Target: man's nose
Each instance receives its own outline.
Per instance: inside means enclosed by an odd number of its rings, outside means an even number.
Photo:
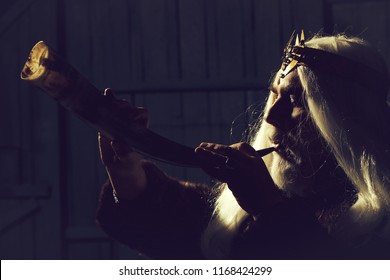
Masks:
[[[267,112],[265,116],[265,121],[279,129],[285,131],[289,129],[289,126],[291,122],[290,118],[291,114],[292,107],[288,100],[284,98],[279,98],[275,100],[275,101],[270,107]]]

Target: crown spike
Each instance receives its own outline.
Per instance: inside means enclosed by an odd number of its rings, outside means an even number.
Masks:
[[[295,46],[298,46],[300,43],[298,34],[296,35]]]
[[[300,41],[300,45],[303,46],[305,41],[305,38],[304,31],[302,28],[301,32]]]
[[[287,47],[292,45],[293,39],[294,39],[295,31],[293,31],[289,40],[286,45]]]

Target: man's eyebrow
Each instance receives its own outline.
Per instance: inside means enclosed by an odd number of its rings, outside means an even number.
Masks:
[[[301,86],[299,84],[295,83],[290,83],[283,87],[282,90],[284,92],[294,92],[298,89],[301,89]],[[274,93],[278,93],[278,89],[276,85],[275,84],[271,84],[268,88],[268,90],[272,91]]]
[[[269,90],[274,93],[277,93],[277,88],[273,82],[268,88],[268,90]]]
[[[288,93],[294,93],[298,91],[302,91],[302,88],[300,84],[296,83],[293,82],[288,84],[284,87],[282,89],[283,92]],[[271,84],[268,89],[274,93],[278,93],[278,90],[276,85],[275,84]]]

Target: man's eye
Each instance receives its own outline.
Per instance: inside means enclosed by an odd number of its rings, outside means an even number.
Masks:
[[[290,96],[290,100],[291,104],[295,107],[303,107],[302,101],[301,98],[300,98],[295,95],[291,94]]]

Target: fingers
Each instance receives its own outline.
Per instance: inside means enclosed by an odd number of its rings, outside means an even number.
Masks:
[[[98,132],[98,140],[100,156],[102,161],[105,166],[111,165],[113,163],[115,154],[111,146],[111,140],[102,134],[103,133]]]
[[[136,122],[141,125],[145,127],[148,127],[149,125],[149,115],[147,109],[143,107],[136,107],[135,110],[136,113],[133,119],[134,122]]]
[[[247,143],[239,143],[229,146],[219,144],[207,143],[201,143],[195,150],[200,162],[202,168],[206,173],[222,182],[231,182],[235,181],[245,173],[248,173],[248,168],[252,167],[256,165],[256,160],[259,160],[255,150]]]
[[[119,139],[115,139],[111,141],[111,146],[117,159],[123,163],[131,161],[132,156],[131,155],[133,151],[133,149],[123,140]]]
[[[208,166],[212,166],[216,167],[223,166],[225,163],[227,159],[222,150],[223,149],[222,145],[218,145],[221,146],[219,150],[218,149],[215,144],[206,143],[202,143],[195,149],[195,153],[201,158],[203,159],[203,163]]]
[[[197,147],[195,151],[199,158],[205,172],[222,182],[227,183],[228,187],[232,192],[240,206],[246,211],[251,214],[257,214],[262,210],[272,205],[280,200],[280,195],[262,159],[252,147],[246,143],[239,143],[228,146],[218,144],[202,143]]]
[[[226,167],[232,169],[244,168],[246,165],[258,157],[256,151],[247,143],[242,142],[228,146],[219,144],[207,143],[202,143],[194,150],[200,158],[201,157],[203,163],[207,166],[222,167]]]
[[[125,141],[120,139],[116,139],[112,140],[105,136],[99,132],[98,137],[99,148],[101,159],[103,163],[107,167],[120,164],[126,164],[131,163],[134,159],[133,150]]]
[[[115,98],[114,92],[109,88],[106,88],[104,91],[103,95],[110,99],[110,100],[114,100]]]
[[[249,144],[245,142],[239,142],[241,143],[237,143],[230,146],[230,148],[233,148],[238,154],[238,151],[252,157],[257,157],[258,154],[257,153],[255,149]]]
[[[149,116],[147,109],[142,107],[137,107],[127,101],[128,100],[122,99],[116,98],[116,97],[113,90],[107,87],[104,91],[103,95],[107,97],[114,107],[113,109],[119,112],[125,118],[130,122],[139,124],[143,126],[148,127],[149,123]]]

